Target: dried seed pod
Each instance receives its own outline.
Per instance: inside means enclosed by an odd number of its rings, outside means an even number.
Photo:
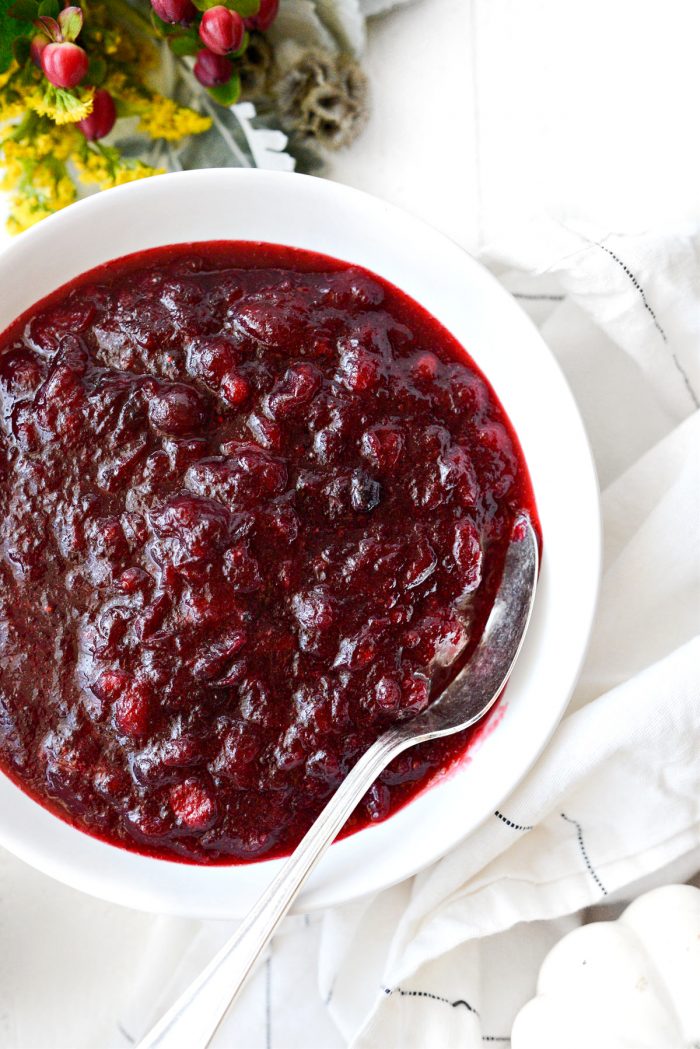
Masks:
[[[243,55],[237,60],[236,70],[240,78],[241,86],[241,98],[248,100],[257,101],[268,93],[270,81],[274,65],[274,53],[270,44],[264,35],[258,32],[251,32],[248,45]]]
[[[328,149],[339,149],[350,144],[357,136],[367,120],[368,81],[360,66],[350,56],[314,49],[309,49],[302,52],[292,63],[279,81],[276,90],[280,113],[285,129],[307,142],[317,144]]]

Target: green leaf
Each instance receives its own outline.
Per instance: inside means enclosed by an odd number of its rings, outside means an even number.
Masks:
[[[169,40],[169,45],[173,53],[177,56],[195,55],[201,49],[201,43],[192,35],[183,35],[174,37]]]
[[[16,0],[16,2],[10,6],[7,13],[14,19],[22,21],[33,21],[38,15],[39,5],[37,0]]]
[[[162,38],[163,34],[163,28],[165,24],[155,13],[154,9],[151,7],[149,11],[149,15],[151,26],[154,31],[157,38]]]
[[[151,7],[150,17],[152,26],[158,38],[162,39],[170,36],[177,35],[181,32],[181,26],[174,24],[170,24],[163,21],[156,15],[155,11]]]
[[[244,32],[242,43],[239,49],[231,54],[231,58],[237,58],[242,56],[245,52],[249,44],[250,40],[250,35],[246,29]]]
[[[128,117],[137,115],[137,109],[130,103],[118,98],[114,98],[116,113],[118,118]]]
[[[240,95],[241,88],[239,76],[234,73],[227,84],[214,87],[208,89],[209,95],[219,104],[227,107],[236,103]]]
[[[5,72],[9,67],[13,59],[13,46],[15,39],[23,33],[27,28],[23,23],[18,21],[11,17],[7,11],[2,9],[0,4],[0,73]]]
[[[19,65],[23,65],[30,57],[30,39],[26,36],[17,36],[14,41],[12,48],[13,54],[15,59]]]
[[[46,16],[56,19],[59,13],[60,9],[58,0],[41,0],[39,7],[39,16]]]
[[[244,18],[251,17],[257,14],[259,10],[260,4],[259,0],[226,0],[225,6],[237,12]]]
[[[249,17],[258,13],[260,5],[260,0],[193,0],[194,6],[201,11],[205,11],[215,6],[223,6],[231,10],[235,10],[244,17]]]
[[[107,65],[105,60],[99,56],[90,56],[87,79],[89,83],[95,86],[99,86],[104,81],[107,71]]]
[[[64,41],[74,42],[80,33],[83,23],[83,15],[81,9],[75,6],[69,6],[61,11],[58,16],[58,21]]]
[[[53,17],[45,15],[40,15],[35,24],[38,29],[51,41],[60,41],[60,27],[58,23]]]

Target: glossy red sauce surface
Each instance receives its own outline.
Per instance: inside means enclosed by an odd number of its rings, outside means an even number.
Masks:
[[[25,314],[0,340],[0,767],[44,805],[84,830],[139,852],[203,862],[244,861],[282,853],[296,843],[351,765],[386,726],[421,711],[475,643],[491,606],[514,516],[523,507],[535,512],[527,472],[510,425],[489,386],[454,339],[416,303],[366,271],[317,255],[274,246],[221,243],[176,246],[111,263],[67,286]],[[405,753],[381,777],[351,819],[349,831],[389,815],[466,749],[468,733]]]

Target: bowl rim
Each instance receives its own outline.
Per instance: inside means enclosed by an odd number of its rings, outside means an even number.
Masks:
[[[364,829],[332,846],[294,907],[305,912],[350,901],[401,881],[439,859],[480,826],[525,776],[545,748],[568,703],[588,648],[600,582],[602,551],[602,523],[598,483],[591,449],[579,411],[560,367],[532,321],[496,278],[449,237],[399,208],[365,192],[313,176],[248,169],[205,169],[164,175],[107,190],[76,203],[27,230],[0,253],[0,277],[41,258],[55,239],[88,220],[97,223],[111,212],[157,203],[162,196],[208,191],[214,196],[243,187],[243,191],[286,201],[296,194],[300,205],[357,215],[369,230],[373,222],[402,231],[454,265],[474,288],[518,330],[537,367],[546,370],[568,416],[571,440],[575,437],[579,486],[583,492],[588,533],[585,557],[589,577],[579,596],[584,607],[561,686],[526,753],[518,753],[506,777],[487,793],[468,823],[440,841],[425,842],[431,805],[423,799],[434,799],[479,759],[476,752],[386,821]],[[97,897],[141,910],[208,918],[241,916],[284,861],[278,859],[223,867],[198,866],[133,853],[95,838],[56,817],[2,774],[0,778],[0,843],[21,859],[58,880]],[[393,826],[403,836],[421,832],[416,848],[405,850],[401,863],[386,862],[382,851],[393,836],[382,829]],[[530,650],[544,641],[533,639],[534,622],[502,708],[509,715],[511,694],[522,679]],[[341,243],[335,251],[315,250],[380,271],[370,263],[346,256]],[[491,383],[489,364],[480,362],[478,346],[467,349]],[[540,590],[548,584],[547,529]],[[190,238],[164,235],[161,244],[192,242]],[[65,831],[53,833],[35,809]],[[351,870],[361,852],[370,864]],[[479,753],[494,750],[492,736],[479,749]],[[29,300],[26,309],[50,292],[50,288]],[[52,285],[58,288],[91,265]],[[119,251],[104,256],[106,262],[127,253]],[[496,391],[510,417],[508,398]],[[225,234],[221,239],[256,239]],[[389,274],[380,273],[393,283],[403,286]],[[7,800],[17,811],[8,813]]]

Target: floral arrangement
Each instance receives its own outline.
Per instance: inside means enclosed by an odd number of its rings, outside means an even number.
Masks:
[[[16,0],[0,17],[0,186],[9,198],[8,230],[16,233],[75,200],[79,195],[170,170],[203,166],[316,166],[324,151],[349,145],[361,128],[367,112],[367,81],[357,60],[365,27],[357,0],[181,0],[82,0],[81,5],[60,5],[58,0]]]

